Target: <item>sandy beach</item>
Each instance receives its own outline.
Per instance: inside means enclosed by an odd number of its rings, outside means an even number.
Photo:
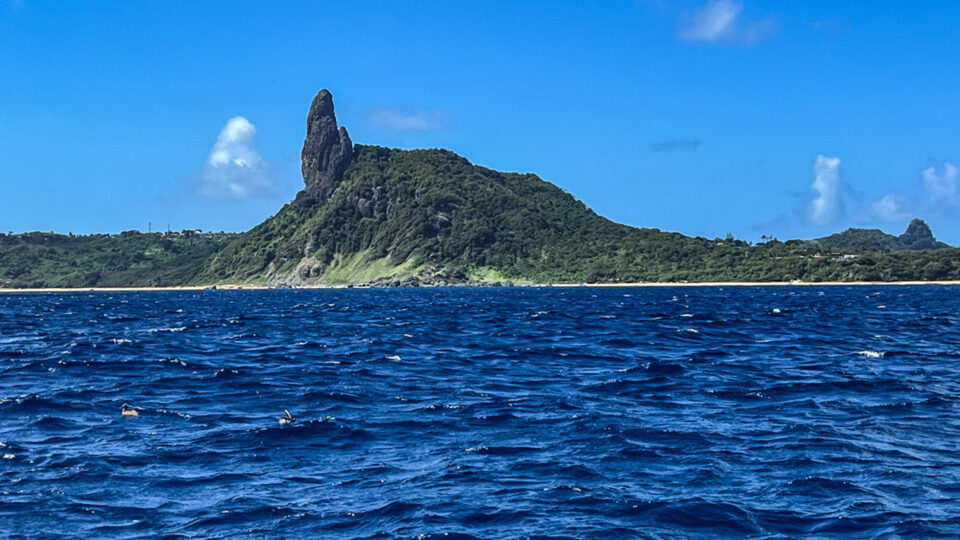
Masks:
[[[960,285],[960,281],[908,281],[886,282],[804,282],[794,281],[792,282],[700,282],[678,283],[651,282],[629,283],[602,283],[580,284],[551,284],[552,287],[682,287],[772,287],[795,286],[902,286],[925,285]]]
[[[960,285],[960,281],[942,281],[850,282],[706,282],[684,283],[644,282],[605,283],[564,283],[516,285],[512,287],[557,288],[631,288],[654,287],[797,287],[836,286],[913,286],[924,285],[955,286]],[[81,288],[0,288],[0,294],[47,293],[120,292],[170,292],[201,291],[210,289],[210,286],[181,286],[179,287],[103,287]],[[359,289],[374,288],[367,285],[359,285],[329,284],[292,287],[299,290],[320,289],[341,289],[354,288]],[[270,290],[278,288],[259,285],[217,285],[216,290]],[[488,284],[479,284],[475,286],[491,286]]]

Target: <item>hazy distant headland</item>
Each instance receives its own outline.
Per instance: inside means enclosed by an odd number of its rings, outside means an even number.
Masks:
[[[322,89],[311,103],[302,153],[303,190],[275,215],[246,233],[143,233],[132,231],[116,235],[0,234],[0,288],[132,287],[240,284],[275,286],[309,286],[355,284],[416,286],[485,283],[751,282],[904,281],[960,279],[960,251],[936,240],[927,224],[916,218],[900,237],[874,229],[853,229],[815,240],[768,241],[754,245],[731,237],[710,239],[618,224],[600,216],[562,189],[531,174],[504,173],[478,166],[446,149],[404,150],[354,144],[345,128],[337,125],[331,93]]]

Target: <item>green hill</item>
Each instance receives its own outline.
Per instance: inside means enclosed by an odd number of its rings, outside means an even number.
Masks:
[[[197,275],[215,253],[224,247],[236,234],[197,234],[191,231],[168,234],[157,233],[147,234],[130,231],[115,235],[64,235],[49,233],[32,233],[16,235],[0,234],[0,287],[137,287],[186,285],[195,282]]]
[[[646,255],[657,267],[635,264],[627,279],[652,279],[660,273],[667,258],[636,249],[642,246],[660,248],[642,241],[650,237],[660,238],[677,250],[677,260],[666,264],[683,263],[682,250],[713,245],[709,242],[651,230],[634,229],[603,219],[564,191],[534,175],[501,173],[471,164],[463,158],[445,150],[398,150],[358,145],[353,162],[327,202],[318,202],[305,191],[276,215],[220,251],[203,274],[204,280],[245,280],[265,278],[273,283],[352,282],[417,275],[450,281],[514,278],[525,281],[607,279],[616,276],[611,264]],[[625,241],[633,247],[632,253],[617,254]]]
[[[861,249],[822,254],[820,246],[803,241],[773,242],[752,246],[739,240],[698,238],[617,224],[599,216],[569,194],[531,174],[501,173],[477,166],[446,150],[400,150],[358,145],[354,160],[328,201],[319,202],[304,191],[277,214],[219,251],[199,277],[202,282],[238,282],[285,285],[391,282],[428,283],[475,281],[554,282],[709,281],[827,281],[945,279],[960,275],[960,253],[953,249],[940,252],[865,252]]]

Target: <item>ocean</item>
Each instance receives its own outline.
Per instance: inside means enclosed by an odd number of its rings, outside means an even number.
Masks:
[[[86,538],[629,538],[854,536],[957,537],[960,528],[960,288],[944,286],[541,288],[470,288],[0,294],[0,536],[15,538],[81,537]],[[125,402],[140,416],[121,416]],[[282,425],[285,408],[296,422]]]

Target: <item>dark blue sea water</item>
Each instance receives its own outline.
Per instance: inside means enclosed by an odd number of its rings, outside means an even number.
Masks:
[[[566,537],[589,538],[721,536],[958,536],[960,528],[960,288],[922,287],[331,290],[0,295],[0,533],[6,537],[167,538],[353,537]],[[137,419],[120,416],[123,402],[141,409]],[[298,419],[292,426],[278,424],[285,407]]]

